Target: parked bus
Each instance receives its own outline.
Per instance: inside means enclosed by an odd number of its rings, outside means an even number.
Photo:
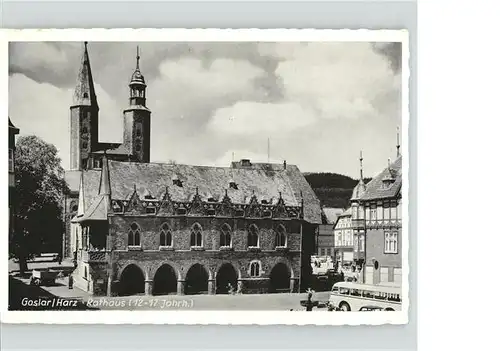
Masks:
[[[339,282],[333,285],[329,300],[329,309],[339,309],[343,311],[359,311],[364,307],[378,307],[386,311],[394,311],[401,310],[401,288],[393,286],[374,285],[370,285],[348,282]]]

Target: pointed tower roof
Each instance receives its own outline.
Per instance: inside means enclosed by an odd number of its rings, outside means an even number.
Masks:
[[[99,195],[105,195],[110,196],[111,194],[110,178],[108,160],[106,154],[104,154],[102,161],[102,166],[100,182],[99,189]]]
[[[361,197],[364,193],[366,189],[366,184],[364,183],[363,174],[363,169],[362,162],[363,160],[362,151],[360,151],[360,178],[358,183],[353,190],[352,197],[351,195],[351,200],[357,200],[361,198]]]
[[[94,106],[98,107],[97,98],[95,92],[94,84],[91,69],[87,45],[87,42],[84,42],[84,52],[82,58],[80,69],[78,75],[76,86],[73,98],[73,105],[76,106],[84,105],[87,106]]]
[[[400,156],[400,131],[398,126],[397,131],[397,143],[396,147],[397,149],[397,153],[396,157],[399,158]]]
[[[108,219],[108,215],[111,210],[111,193],[110,178],[108,161],[106,155],[104,155],[103,160],[103,165],[101,170],[101,174],[99,188],[99,193],[97,197],[94,201],[89,207],[83,214],[79,214],[72,222],[99,221],[103,221]],[[82,199],[82,194],[80,196]]]
[[[142,74],[140,70],[139,63],[140,59],[139,46],[137,46],[136,64],[136,68],[131,77],[130,85],[135,84],[146,85],[144,76]]]

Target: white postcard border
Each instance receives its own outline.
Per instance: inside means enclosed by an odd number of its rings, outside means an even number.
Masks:
[[[3,115],[8,117],[8,43],[12,41],[167,41],[175,42],[186,41],[193,42],[214,41],[307,42],[333,41],[344,42],[354,41],[373,42],[402,42],[402,65],[401,69],[402,89],[402,134],[403,174],[402,197],[406,203],[403,207],[402,250],[403,269],[402,286],[402,310],[394,312],[372,312],[326,313],[298,311],[144,311],[8,311],[8,235],[3,235],[3,248],[0,254],[0,272],[4,272],[3,284],[0,284],[0,313],[2,323],[59,324],[189,324],[288,325],[363,325],[404,324],[408,323],[409,299],[409,266],[408,262],[409,246],[409,184],[408,180],[409,170],[409,36],[406,30],[360,30],[274,29],[40,29],[25,29],[21,30],[0,30],[0,107]],[[4,234],[8,232],[7,207],[2,220]],[[3,199],[7,200],[7,190],[5,186]],[[7,183],[7,169],[3,174]],[[2,164],[7,167],[6,159]],[[4,200],[4,207],[8,205]]]

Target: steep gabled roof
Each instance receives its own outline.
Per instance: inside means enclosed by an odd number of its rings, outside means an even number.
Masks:
[[[272,167],[267,169],[249,168],[241,169],[225,167],[213,167],[155,163],[143,163],[123,162],[108,160],[111,190],[111,199],[128,200],[135,191],[141,199],[145,199],[146,195],[152,195],[157,199],[162,199],[168,186],[169,197],[174,201],[183,202],[191,202],[197,192],[203,202],[211,199],[220,202],[226,193],[233,203],[248,204],[254,194],[258,201],[267,200],[271,204],[276,204],[281,196],[287,206],[301,206],[304,198],[304,219],[311,223],[321,223],[321,210],[319,201],[307,182],[296,166],[289,165],[286,170]],[[86,176],[97,171],[84,171],[85,197],[89,197],[89,187],[93,192],[95,201],[99,185],[99,175]],[[229,186],[232,180],[236,185],[236,189]]]
[[[109,206],[109,202],[108,197],[100,194],[97,198],[85,212],[82,216],[78,216],[73,218],[72,222],[81,222],[91,220],[107,220]]]
[[[380,173],[376,176],[367,184],[366,189],[360,200],[364,201],[398,197],[400,192],[402,181],[402,156],[401,156],[392,163]],[[387,181],[390,186],[387,187],[383,184]]]
[[[323,206],[322,211],[325,217],[327,224],[335,224],[337,220],[338,216],[344,212],[344,209],[342,208],[334,208],[324,207]]]

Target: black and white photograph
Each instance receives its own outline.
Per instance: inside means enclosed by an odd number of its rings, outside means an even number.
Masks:
[[[92,323],[152,320],[163,323],[194,323],[357,324],[406,323],[408,314],[408,200],[408,35],[407,31],[282,30],[151,30],[50,30],[11,33],[2,53],[7,91],[5,95],[9,154],[8,235],[4,235],[5,256],[1,257],[8,265],[8,286],[2,287],[2,307],[15,322],[31,322],[30,313],[40,322],[67,323],[88,318]],[[121,320],[109,311],[128,312]]]

